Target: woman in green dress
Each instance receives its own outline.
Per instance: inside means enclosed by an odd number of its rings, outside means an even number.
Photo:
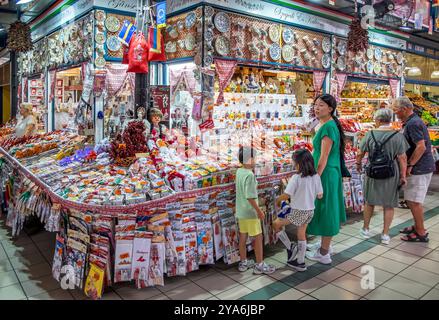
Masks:
[[[314,216],[310,224],[308,225],[307,234],[320,236],[322,237],[320,246],[306,255],[308,259],[325,264],[331,264],[330,248],[332,237],[338,234],[341,223],[345,222],[346,218],[341,169],[341,158],[344,154],[345,142],[344,143],[345,136],[340,123],[335,114],[337,103],[335,98],[327,93],[317,97],[314,103],[315,116],[319,119],[321,127],[317,132],[313,140],[314,151],[313,155],[317,171],[321,178],[324,193],[322,199],[316,201]]]

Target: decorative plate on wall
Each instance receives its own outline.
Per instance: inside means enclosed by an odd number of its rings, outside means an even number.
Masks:
[[[186,17],[185,21],[185,25],[187,29],[190,29],[195,25],[197,17],[195,12],[190,12]]]
[[[368,48],[366,52],[366,55],[369,60],[372,60],[374,56],[374,52],[372,48]]]
[[[230,29],[230,18],[228,14],[224,12],[219,12],[215,15],[214,20],[214,24],[217,30],[223,33],[225,33],[229,31]]]
[[[116,36],[110,36],[107,40],[107,47],[109,51],[111,51],[115,52],[119,51],[121,47],[121,43],[118,37]]]
[[[295,38],[295,36],[294,32],[290,27],[289,29],[288,27],[283,29],[282,34],[283,41],[287,44],[289,44],[293,42]]]
[[[343,56],[339,56],[341,57],[338,57],[337,62],[337,67],[340,71],[344,71],[346,67],[346,62],[344,57]]]
[[[223,36],[218,36],[216,40],[215,41],[215,49],[219,55],[225,56],[228,55],[228,54],[230,50],[230,44],[228,39]]]
[[[331,58],[329,54],[324,54],[322,57],[322,64],[323,68],[327,69],[328,68],[330,67],[331,63]]]
[[[326,37],[324,37],[322,41],[322,48],[325,53],[329,53],[331,49],[331,42],[330,38]]]
[[[383,54],[381,49],[379,48],[375,48],[374,52],[374,56],[377,61],[381,61],[382,59]]]
[[[278,43],[273,43],[270,47],[269,51],[270,55],[271,58],[276,61],[280,59],[281,55],[281,49]]]
[[[286,44],[288,45],[284,45],[282,49],[282,56],[284,61],[287,62],[291,62],[294,58],[294,50],[291,45]]]
[[[108,16],[105,22],[105,25],[108,31],[113,32],[113,33],[118,32],[121,26],[120,20],[113,16]]]
[[[337,49],[340,55],[345,55],[347,50],[347,42],[343,40],[340,40],[338,44]]]
[[[280,38],[279,26],[272,24],[269,28],[269,37],[272,42],[279,42]]]

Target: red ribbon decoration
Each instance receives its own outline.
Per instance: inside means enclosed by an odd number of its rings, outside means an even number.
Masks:
[[[313,85],[315,92],[315,96],[316,98],[319,94],[320,95],[323,83],[325,79],[327,72],[321,71],[314,71],[313,74]]]
[[[398,84],[399,86],[399,80],[395,79],[389,79],[389,83],[391,91],[391,94],[392,98],[396,98],[397,94]]]

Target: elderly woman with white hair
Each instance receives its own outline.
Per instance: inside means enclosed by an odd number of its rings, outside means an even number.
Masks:
[[[376,125],[375,129],[368,132],[360,143],[360,151],[357,157],[357,168],[360,173],[362,169],[361,161],[367,152],[368,156],[368,168],[364,185],[364,197],[366,202],[364,212],[364,222],[363,227],[360,232],[364,238],[368,238],[372,236],[369,228],[371,219],[375,206],[382,206],[384,210],[384,224],[381,239],[382,244],[389,244],[390,240],[389,233],[389,229],[393,219],[394,212],[394,208],[398,206],[398,191],[402,186],[406,184],[406,173],[407,161],[406,152],[409,146],[403,134],[393,129],[391,125],[393,114],[392,110],[384,108],[377,110],[374,117]],[[389,170],[379,177],[372,169],[371,171],[372,166],[377,166],[378,160],[378,155],[382,160],[383,157],[388,159],[387,163],[388,167],[382,166],[381,169]]]
[[[19,119],[15,128],[15,135],[20,138],[26,136],[31,136],[36,134],[37,130],[37,124],[35,118],[32,113],[33,113],[33,105],[29,103],[22,103],[20,106],[19,112],[21,116],[21,119]]]

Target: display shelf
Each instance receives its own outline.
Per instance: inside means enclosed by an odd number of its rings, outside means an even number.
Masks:
[[[390,98],[343,98],[342,96],[341,100],[354,101],[388,101],[392,98],[388,97]]]

